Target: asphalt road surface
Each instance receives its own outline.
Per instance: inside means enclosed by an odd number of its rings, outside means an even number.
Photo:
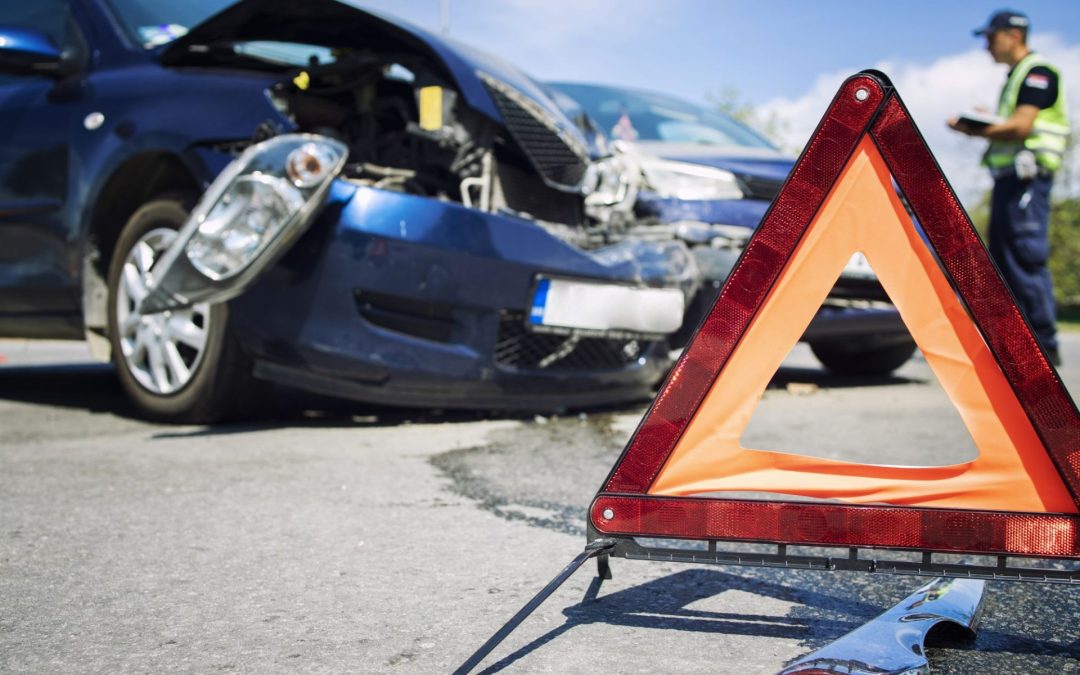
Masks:
[[[91,364],[78,344],[0,342],[0,672],[335,672],[432,673],[452,671],[583,548],[585,509],[642,414],[644,406],[554,417],[496,418],[418,410],[387,410],[292,396],[250,423],[209,427],[153,425],[136,419],[107,367]],[[481,665],[487,672],[616,673],[772,672],[866,622],[926,582],[916,577],[688,565],[614,560],[614,578],[597,587],[593,565],[580,570]],[[924,361],[916,357],[893,377],[870,381],[829,377],[800,346],[773,380],[743,439],[749,445],[886,463],[927,464],[972,456],[976,450]],[[1080,589],[1038,584],[989,582],[982,627],[975,642],[945,641],[928,651],[935,673],[1080,672]],[[1080,391],[1080,333],[1066,333],[1061,374],[1075,399]]]

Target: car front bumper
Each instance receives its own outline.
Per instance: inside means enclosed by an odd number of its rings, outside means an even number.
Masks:
[[[486,213],[454,203],[336,182],[320,217],[286,255],[241,296],[229,302],[235,333],[256,361],[256,376],[317,392],[375,403],[463,408],[553,410],[645,399],[671,364],[667,340],[629,335],[574,336],[533,333],[525,323],[536,278],[546,276],[669,287],[677,271],[627,260],[606,263],[552,235],[534,222],[508,214]]]

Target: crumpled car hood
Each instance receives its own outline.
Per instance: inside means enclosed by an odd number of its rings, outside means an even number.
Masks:
[[[169,43],[159,54],[165,65],[184,65],[205,46],[220,43],[259,41],[276,41],[323,46],[395,52],[410,48],[429,53],[440,61],[470,107],[501,124],[505,121],[478,73],[486,73],[516,89],[550,114],[553,122],[563,131],[588,147],[588,141],[538,83],[514,66],[494,56],[429,32],[390,16],[359,8],[346,0],[242,0],[194,27],[185,35]]]

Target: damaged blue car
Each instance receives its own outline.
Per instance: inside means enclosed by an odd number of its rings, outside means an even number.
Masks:
[[[696,318],[688,311],[703,282],[695,257],[679,236],[637,233],[632,186],[592,133],[577,127],[549,91],[509,64],[392,19],[337,0],[192,0],[181,3],[148,3],[135,0],[41,0],[0,6],[0,209],[0,336],[87,339],[96,358],[113,361],[124,388],[144,416],[171,421],[210,422],[233,414],[255,397],[261,380],[366,402],[416,406],[550,410],[644,399],[670,366],[673,350]]]

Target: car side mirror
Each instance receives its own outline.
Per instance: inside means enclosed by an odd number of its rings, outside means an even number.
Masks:
[[[6,26],[0,26],[0,73],[15,75],[39,75],[56,78],[70,74],[73,64],[48,35],[42,32],[30,29]]]

